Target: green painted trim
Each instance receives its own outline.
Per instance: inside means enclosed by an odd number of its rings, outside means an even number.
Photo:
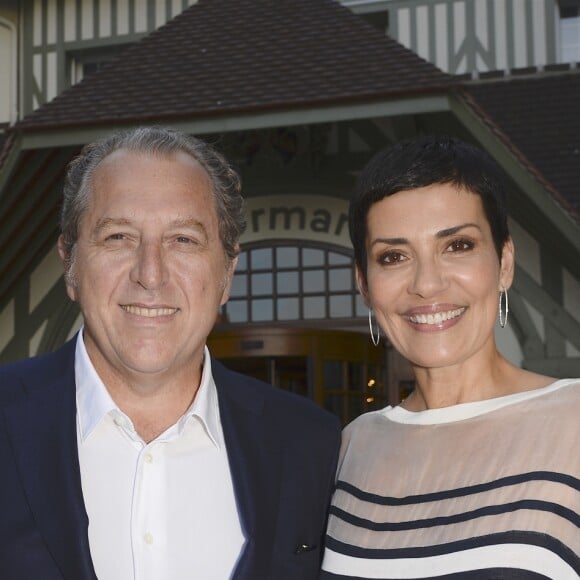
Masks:
[[[118,20],[117,15],[118,11],[117,0],[111,0],[111,37],[118,37]]]
[[[21,79],[21,95],[20,109],[19,113],[21,118],[33,111],[33,60],[32,56],[33,36],[33,4],[28,2],[23,4],[22,8],[22,40],[21,44],[22,56],[22,68],[20,69]]]
[[[524,4],[525,8],[525,33],[526,55],[526,66],[532,66],[536,63],[535,44],[533,10],[532,3]]]
[[[57,40],[55,48],[57,55],[57,93],[59,94],[70,86],[69,78],[70,74],[68,64],[64,52],[64,35],[65,25],[64,14],[65,16],[64,0],[57,0],[57,12],[56,35]]]
[[[546,0],[545,3],[544,19],[546,36],[546,59],[548,64],[557,63],[559,30],[557,30],[556,15],[558,8],[555,0]]]
[[[396,100],[365,102],[356,104],[314,107],[309,109],[292,109],[215,117],[208,117],[191,120],[170,120],[158,119],[157,122],[165,124],[186,132],[199,135],[305,124],[314,124],[330,122],[421,114],[450,111],[449,98],[447,94],[434,94],[427,96],[409,97]],[[133,127],[139,124],[117,123],[97,127],[81,126],[72,128],[60,127],[53,130],[27,131],[23,136],[22,146],[24,150],[85,144],[109,134],[113,131]]]
[[[135,0],[129,0],[128,5],[128,22],[129,34],[134,34],[135,32],[135,10],[136,12],[135,4]]]
[[[477,37],[475,22],[475,2],[465,2],[465,37],[464,42],[465,44],[466,68],[467,72],[476,70]]]
[[[568,357],[569,358],[528,359],[524,359],[522,364],[523,368],[527,369],[534,372],[557,378],[568,378],[580,376],[580,358],[576,358]]]
[[[514,21],[513,0],[506,0],[505,23],[506,21],[506,45],[507,67],[511,69],[515,68],[515,64]]]
[[[496,6],[494,0],[487,0],[487,4],[488,24],[487,28],[488,36],[488,44],[487,53],[488,59],[487,63],[490,70],[497,69],[497,54],[496,45],[497,41],[495,23],[495,8]]]
[[[100,36],[100,0],[93,0],[93,37],[97,40]]]
[[[9,181],[12,177],[12,173],[15,168],[20,156],[21,144],[22,139],[20,135],[18,135],[13,145],[11,150],[0,169],[0,211],[7,201],[8,197],[7,190],[14,185]]]
[[[509,319],[509,324],[515,333],[525,358],[540,358],[545,356],[545,351],[543,342],[535,325],[522,295],[518,290],[516,283],[509,289],[509,306],[510,310]]]
[[[559,305],[563,305],[564,294],[563,283],[563,271],[561,267],[551,254],[542,246],[540,249],[540,263],[542,286],[546,291]],[[553,324],[550,318],[545,318],[544,322],[545,330],[546,353],[549,358],[566,356],[566,341],[557,326]]]
[[[537,284],[533,278],[522,268],[516,265],[514,284],[520,294],[525,297],[544,318],[547,321],[559,330],[560,335],[578,349],[580,349],[580,323],[555,300],[550,295],[544,288]]]

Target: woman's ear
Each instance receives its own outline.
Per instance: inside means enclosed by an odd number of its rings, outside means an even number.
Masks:
[[[513,241],[511,237],[508,237],[502,249],[502,255],[500,263],[499,290],[506,290],[510,288],[513,281],[515,265],[515,251]]]
[[[355,267],[355,277],[357,286],[360,293],[364,301],[366,306],[369,307],[368,288],[366,278],[361,269],[358,263]]]

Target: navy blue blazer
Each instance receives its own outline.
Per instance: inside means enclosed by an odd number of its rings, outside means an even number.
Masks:
[[[217,388],[220,412],[237,501],[247,542],[233,576],[235,580],[305,580],[318,578],[327,512],[333,485],[340,437],[338,420],[309,401],[231,371],[212,359],[212,369]],[[96,578],[90,554],[87,534],[88,520],[83,501],[77,448],[74,367],[75,340],[53,353],[0,367],[0,579],[5,580],[92,580]]]

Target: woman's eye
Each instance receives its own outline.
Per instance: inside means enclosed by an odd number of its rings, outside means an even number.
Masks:
[[[459,239],[453,241],[448,247],[448,251],[453,252],[458,252],[471,250],[474,246],[473,242],[467,240]]]
[[[402,253],[394,251],[390,251],[381,255],[380,260],[381,264],[396,264],[402,262],[406,259]]]

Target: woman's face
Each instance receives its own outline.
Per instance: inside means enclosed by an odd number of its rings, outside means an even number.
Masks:
[[[499,291],[512,283],[514,258],[511,238],[505,245],[500,265],[494,245],[490,228],[479,196],[449,184],[435,184],[427,187],[399,192],[372,205],[367,216],[367,285],[363,282],[361,273],[357,270],[357,280],[368,305],[374,309],[377,321],[396,349],[415,366],[430,368],[447,367],[465,362],[495,347],[493,331],[498,312]]]

